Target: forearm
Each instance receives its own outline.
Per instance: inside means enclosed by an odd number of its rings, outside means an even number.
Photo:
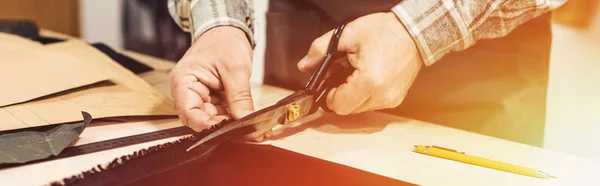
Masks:
[[[392,10],[408,30],[416,44],[426,65],[431,65],[448,53],[463,50],[475,44],[477,40],[503,37],[520,25],[530,20],[547,12],[555,9],[565,3],[567,0],[516,0],[510,1],[504,0],[470,0],[466,1],[448,0],[405,0],[394,7]]]
[[[173,0],[169,0],[168,7],[170,15],[181,29],[191,34],[192,42],[196,41],[197,38],[208,30],[218,26],[231,26],[239,28],[245,32],[252,46],[255,46],[253,31],[254,14],[252,0]]]

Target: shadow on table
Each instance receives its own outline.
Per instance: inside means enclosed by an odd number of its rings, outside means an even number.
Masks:
[[[315,116],[311,116],[302,121],[298,121],[302,124],[290,124],[273,131],[273,135],[269,137],[269,140],[275,140],[284,138],[304,131],[310,128],[318,131],[333,134],[369,134],[381,131],[390,124],[399,125],[406,123],[409,119],[378,112],[369,112],[367,113],[349,115],[339,115],[332,113],[316,113]]]

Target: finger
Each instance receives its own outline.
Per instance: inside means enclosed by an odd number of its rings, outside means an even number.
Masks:
[[[262,134],[252,139],[252,141],[259,142],[263,141],[264,140],[271,136],[273,132],[271,128],[270,130],[268,130]]]
[[[310,71],[315,69],[321,62],[325,56],[326,53],[333,34],[333,29],[313,41],[306,56],[305,56],[299,61],[297,65],[298,69],[304,72]],[[352,29],[350,27],[351,23],[349,23],[342,32],[342,33],[338,42],[337,51],[341,52],[350,53],[357,51],[355,39]]]
[[[222,122],[226,120],[232,119],[229,117],[231,116],[225,115],[216,115],[218,116],[213,116],[209,121],[210,126],[213,126]]]
[[[370,97],[363,103],[363,104],[358,107],[353,111],[352,110],[351,114],[363,113],[364,112],[371,111],[379,109],[382,109],[378,105],[382,104],[380,102],[376,101]]]
[[[255,142],[259,142],[263,141],[263,139],[267,138],[263,135],[265,134],[261,135],[251,140]]]
[[[181,85],[175,87],[173,94],[178,115],[184,125],[198,131],[201,130],[207,126],[207,121],[211,118],[204,110],[204,103],[201,97],[195,92],[190,89],[188,85],[183,85],[179,84]]]
[[[190,90],[194,91],[196,93],[201,97],[204,102],[211,102],[211,98],[209,89],[204,85],[200,82],[194,82],[189,85]]]
[[[203,103],[203,108],[205,109],[203,109],[208,115],[212,117],[213,116],[214,116],[218,115],[218,111],[215,105],[211,103]]]
[[[184,126],[188,126],[189,128],[188,124],[188,121],[186,116],[184,115],[186,114],[180,113],[178,115],[179,120],[181,121]]]
[[[232,69],[229,71],[225,70],[221,75],[225,91],[225,96],[228,107],[231,114],[235,119],[241,118],[253,112],[254,112],[254,107],[253,100],[251,95],[249,79],[250,79],[250,69],[238,68],[236,69]]]
[[[348,77],[345,83],[337,87],[332,89],[327,96],[326,102],[328,107],[337,114],[344,115],[350,114],[360,106],[370,97],[370,93],[365,85],[360,83],[362,81],[360,80],[361,76],[360,71],[356,70]]]
[[[217,115],[227,115],[229,114],[226,108],[227,107],[225,107],[222,105],[215,105],[215,107],[217,110]]]
[[[375,99],[375,97],[372,97],[373,99],[368,100],[361,108],[356,110],[355,112],[359,113],[360,112],[373,111],[377,110],[393,108],[397,107],[402,103],[404,99],[403,94],[399,94],[397,95],[389,95],[377,96],[381,98],[379,99]],[[390,92],[395,92],[392,90],[387,90]]]
[[[188,110],[184,110],[184,114],[187,119],[188,126],[187,124],[187,126],[194,130],[194,131],[199,132],[211,126],[212,124],[208,122],[211,118],[205,111],[196,107]]]
[[[176,88],[186,87],[191,84],[198,81],[194,76],[186,75],[172,75],[171,78],[171,93],[174,98],[176,98],[177,94],[176,91],[181,91]]]
[[[404,99],[404,95],[407,93],[400,91],[395,90],[397,89],[383,88],[379,87],[379,88],[375,87],[379,91],[377,91],[376,95],[370,95],[372,96],[354,111],[351,113],[360,113],[369,111],[373,111],[383,109],[393,108],[398,106],[402,103]]]
[[[306,72],[307,71],[313,70],[323,59],[329,44],[329,41],[333,32],[334,31],[330,31],[325,34],[314,40],[309,49],[308,53],[299,61],[297,65],[299,70]]]
[[[193,91],[189,88],[189,84],[180,84],[173,89],[173,95],[175,102],[175,106],[178,111],[183,111],[191,109],[195,107],[200,107],[204,103],[201,97],[197,93]]]
[[[196,77],[197,81],[198,81],[214,90],[222,90],[223,88],[216,72],[211,71],[211,69],[215,69],[213,68],[203,67],[202,64],[193,64],[188,72],[195,77]]]

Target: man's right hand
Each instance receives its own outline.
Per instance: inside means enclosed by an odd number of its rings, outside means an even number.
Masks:
[[[237,28],[229,26],[220,26],[209,30],[201,35],[188,50],[171,72],[171,91],[179,117],[182,123],[196,131],[200,131],[220,122],[225,119],[238,119],[247,115],[254,111],[254,107],[250,89],[249,81],[251,74],[252,48],[244,32]],[[224,96],[220,96],[219,92],[224,92]]]

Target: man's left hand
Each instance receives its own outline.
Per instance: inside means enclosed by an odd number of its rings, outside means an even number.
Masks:
[[[347,78],[345,83],[331,90],[327,96],[327,106],[337,114],[343,115],[396,107],[402,103],[418,73],[423,64],[420,54],[414,42],[406,29],[393,13],[375,13],[361,17],[349,23],[344,29],[338,44],[338,51],[345,53],[349,64],[353,66],[356,70]],[[313,41],[308,53],[298,64],[298,68],[302,71],[310,71],[315,69],[321,62],[327,49],[333,30]]]

